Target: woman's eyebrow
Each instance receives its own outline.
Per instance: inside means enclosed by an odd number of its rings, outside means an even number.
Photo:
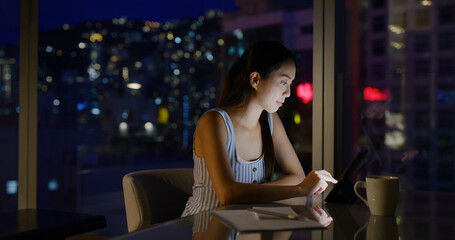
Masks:
[[[288,78],[292,80],[292,78],[286,74],[285,73],[281,73],[280,76],[283,76]]]

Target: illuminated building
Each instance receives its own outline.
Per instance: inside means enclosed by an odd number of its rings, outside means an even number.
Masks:
[[[364,109],[369,138],[373,143],[385,170],[398,174],[405,174],[417,189],[428,190],[451,191],[455,190],[455,166],[453,162],[453,150],[455,143],[454,121],[455,117],[455,90],[453,80],[455,73],[454,31],[455,21],[454,1],[404,1],[400,0],[382,1],[370,0],[366,21],[368,23],[365,42],[368,49],[366,59],[367,71],[365,89],[369,87],[385,93],[391,93],[387,99],[376,101],[365,101]]]

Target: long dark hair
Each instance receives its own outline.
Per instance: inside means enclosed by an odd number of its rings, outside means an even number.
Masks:
[[[280,42],[274,41],[259,41],[247,48],[240,58],[234,63],[230,70],[226,79],[220,100],[219,107],[244,106],[250,99],[253,88],[250,83],[250,74],[255,71],[259,73],[262,79],[266,80],[270,74],[278,70],[286,60],[292,60],[297,65],[296,59],[290,50],[283,46]],[[268,182],[273,173],[276,164],[276,160],[274,150],[272,138],[268,121],[268,115],[266,111],[263,111],[259,119],[261,130],[265,167],[265,176]]]

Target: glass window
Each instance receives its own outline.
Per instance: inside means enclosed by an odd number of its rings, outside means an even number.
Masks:
[[[368,0],[357,1],[358,6],[352,6],[352,1],[345,1],[345,18],[342,24],[336,24],[342,29],[347,29],[337,47],[343,48],[343,55],[337,63],[343,70],[343,98],[336,96],[343,102],[334,121],[343,123],[336,133],[344,145],[335,145],[343,154],[335,159],[336,173],[341,173],[359,149],[369,149],[367,160],[360,170],[360,178],[374,174],[386,174],[400,176],[405,182],[403,188],[428,191],[455,191],[455,169],[453,165],[455,130],[454,120],[455,88],[453,83],[455,78],[454,62],[455,52],[439,50],[452,48],[453,37],[450,30],[430,24],[433,18],[442,22],[449,22],[453,15],[453,9],[444,10],[442,6],[435,4],[424,7],[414,1],[391,1],[391,5],[400,4],[399,8],[390,7],[382,13],[388,20],[391,16],[391,22],[381,39],[376,32],[372,23],[364,20],[380,16]],[[377,72],[382,63],[385,67],[385,79],[379,83],[372,77],[363,77],[368,74]],[[415,24],[403,25],[405,13],[415,14]],[[358,93],[346,93],[349,86],[361,86]],[[392,51],[400,45],[396,43],[402,43],[406,51]],[[383,51],[373,50],[381,45],[385,46]],[[359,46],[351,44],[364,41],[364,44]],[[357,77],[352,77],[354,70]],[[380,86],[375,89],[371,86]],[[434,35],[436,42],[432,41]]]
[[[19,48],[20,10],[20,1],[3,1],[0,11],[0,112],[0,155],[2,159],[0,162],[0,212],[5,211],[17,210],[18,182],[18,121],[19,103],[18,99],[19,93]]]
[[[430,41],[430,35],[425,33],[415,34],[415,45],[414,49],[416,53],[424,53],[429,51],[431,46]]]
[[[438,127],[441,129],[450,129],[454,127],[454,115],[455,111],[447,110],[440,110],[438,114]]]
[[[427,9],[423,9],[425,10],[417,10],[415,13],[415,26],[418,27],[426,27],[430,26],[431,22],[430,11]]]
[[[384,64],[380,63],[378,64],[373,64],[371,68],[371,76],[372,80],[384,80],[385,74],[385,68]]]
[[[386,23],[385,20],[385,16],[374,16],[372,20],[372,24],[373,24],[372,28],[374,32],[381,32],[385,30]]]
[[[414,115],[415,122],[414,126],[415,124],[416,129],[425,129],[429,127],[430,125],[430,123],[429,112],[424,110],[422,111],[416,111]]]
[[[386,1],[378,0],[372,0],[372,2],[373,8],[377,9],[378,8],[384,8],[386,5]]]
[[[384,40],[374,40],[372,43],[372,54],[376,56],[385,54],[385,45]]]
[[[430,60],[424,59],[426,60],[416,60],[415,62],[415,66],[416,72],[415,70],[416,77],[426,77],[429,75],[430,71]]]
[[[439,76],[440,76],[444,77],[453,75],[454,71],[453,70],[454,66],[453,62],[453,58],[449,58],[449,57],[447,58],[443,58],[439,59]]]
[[[421,86],[417,86],[415,87],[414,100],[417,103],[426,103],[430,100],[429,91],[429,86],[423,85]]]
[[[453,154],[454,139],[453,136],[449,135],[441,135],[437,140],[437,150],[440,155],[444,158],[449,156]]]
[[[450,173],[453,171],[450,171],[454,168],[454,164],[451,162],[442,162],[438,164],[438,180],[443,181],[451,182],[453,179],[453,175]],[[442,191],[445,191],[443,190],[445,189],[441,188]]]
[[[439,35],[439,49],[442,50],[450,50],[453,48],[454,36],[453,32],[441,32]]]
[[[101,214],[107,217],[108,226],[99,232],[109,236],[127,233],[121,179],[125,173],[144,169],[193,167],[192,152],[193,133],[199,117],[209,109],[216,107],[224,80],[230,67],[249,45],[258,40],[279,40],[294,52],[299,63],[298,75],[293,84],[292,95],[278,113],[306,172],[312,169],[312,34],[308,29],[312,29],[312,8],[307,1],[286,1],[282,3],[270,2],[274,7],[257,8],[252,2],[216,1],[198,5],[190,2],[180,13],[170,5],[157,6],[154,2],[145,2],[139,6],[112,4],[108,10],[99,0],[83,3],[75,3],[40,1],[39,53],[38,192],[38,207]],[[270,15],[270,10],[279,16],[269,21],[256,21]],[[287,9],[292,9],[293,19],[289,22]],[[91,9],[105,9],[102,14]]]
[[[401,34],[406,26],[407,20],[406,22],[407,17],[407,13],[405,12],[399,12],[395,13],[392,13],[392,23],[395,27],[396,26],[402,27],[397,30],[399,30],[397,33]]]
[[[440,26],[441,25],[450,24],[454,22],[454,13],[455,7],[452,5],[448,5],[444,6],[440,6],[439,9],[439,15],[438,17]]]

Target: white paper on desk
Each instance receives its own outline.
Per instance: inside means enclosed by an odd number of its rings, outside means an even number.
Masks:
[[[257,213],[250,211],[246,209],[240,210],[224,210],[216,211],[212,213],[215,217],[225,224],[239,232],[269,231],[290,230],[297,229],[301,229],[324,228],[321,224],[303,217],[301,217],[297,220],[271,218],[265,219],[259,218]],[[291,207],[256,207],[256,208],[268,211],[272,211],[286,214],[297,215],[292,209]]]

